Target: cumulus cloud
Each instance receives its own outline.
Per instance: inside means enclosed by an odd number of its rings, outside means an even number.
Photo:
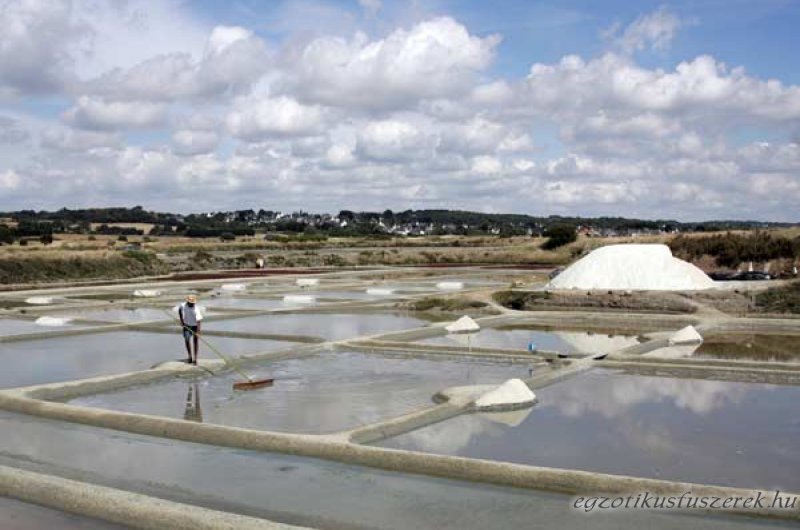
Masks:
[[[16,189],[21,185],[22,179],[16,171],[12,170],[7,170],[7,171],[0,173],[0,188],[8,190],[12,190]]]
[[[384,120],[368,123],[359,134],[356,149],[360,157],[369,160],[391,162],[396,162],[428,156],[435,145],[434,140],[430,135],[426,135],[413,124],[405,121],[393,120]]]
[[[226,125],[229,132],[234,136],[248,140],[256,140],[270,136],[296,136],[313,135],[319,131],[323,122],[323,114],[321,109],[314,105],[305,105],[292,98],[285,96],[281,96],[274,98],[258,98],[241,100],[237,104],[235,109],[227,116]]]
[[[72,75],[70,68],[73,61],[69,52],[72,40],[79,37],[83,28],[70,19],[70,2],[59,0],[2,0],[0,4],[0,94],[15,95],[37,93],[53,93],[59,91]]]
[[[254,197],[270,196],[285,209],[436,207],[486,210],[685,218],[746,217],[792,218],[800,190],[800,150],[796,141],[800,111],[800,86],[757,77],[708,55],[689,56],[677,63],[656,68],[642,65],[636,52],[667,49],[687,22],[664,7],[608,32],[610,52],[597,56],[568,55],[549,63],[536,62],[537,50],[530,50],[528,75],[520,79],[501,75],[491,68],[501,38],[477,34],[450,17],[423,19],[400,28],[380,24],[380,36],[357,33],[356,25],[379,26],[368,19],[383,7],[378,0],[364,1],[335,20],[304,25],[310,12],[330,14],[330,5],[312,0],[282,4],[273,14],[294,13],[292,20],[268,23],[269,37],[250,26],[213,26],[188,12],[191,4],[176,2],[85,0],[0,2],[0,101],[25,102],[0,113],[0,186],[9,205],[61,207],[65,204],[119,202],[121,197],[164,209],[234,208],[252,204]],[[174,189],[187,189],[186,201],[176,206]],[[203,182],[203,195],[187,187],[187,182]],[[762,134],[768,141],[741,142]]]
[[[102,130],[116,130],[155,127],[165,122],[167,108],[164,104],[145,101],[109,101],[99,98],[87,96],[80,96],[74,106],[65,112],[63,117],[66,122],[79,128]]]
[[[180,155],[185,155],[189,156],[193,155],[204,154],[214,151],[217,147],[220,139],[218,134],[214,131],[202,130],[184,130],[175,131],[172,136],[173,152]]]
[[[26,141],[30,136],[29,132],[18,123],[18,120],[0,115],[0,144],[19,144]]]
[[[663,6],[655,12],[640,16],[622,31],[618,24],[613,26],[604,32],[605,37],[613,41],[614,45],[624,53],[629,54],[647,49],[662,50],[668,49],[677,31],[684,23],[679,17]]]
[[[382,6],[381,0],[358,0],[359,4],[368,16],[374,16],[381,10]]]
[[[119,135],[115,133],[96,131],[91,131],[68,128],[58,128],[54,127],[44,130],[41,136],[41,145],[46,148],[62,151],[70,151],[79,152],[102,147],[117,147],[121,145],[121,139]]]
[[[783,85],[775,80],[764,81],[747,76],[741,67],[730,70],[712,57],[705,55],[680,63],[672,72],[642,68],[623,56],[608,54],[586,62],[578,56],[567,56],[554,65],[534,64],[522,88],[523,98],[530,111],[569,114],[575,116],[595,113],[600,109],[622,109],[634,112],[668,112],[687,120],[708,121],[709,115],[715,115],[720,120],[709,123],[727,124],[752,119],[782,121],[800,118],[800,87]]]
[[[213,29],[208,39],[205,52],[199,60],[195,60],[190,53],[175,53],[160,55],[150,58],[128,69],[114,69],[85,84],[84,88],[92,93],[119,99],[134,99],[155,101],[197,98],[206,98],[240,94],[247,91],[267,70],[270,65],[270,59],[265,43],[250,31],[240,27],[217,26]]]
[[[285,89],[308,100],[332,105],[371,108],[397,108],[414,103],[420,99],[454,95],[468,90],[475,75],[489,65],[500,39],[496,36],[481,38],[470,35],[465,27],[452,19],[445,17],[421,22],[408,30],[402,29],[395,30],[383,39],[371,41],[361,32],[350,40],[334,37],[321,37],[304,46],[293,59],[294,63],[288,73]]]

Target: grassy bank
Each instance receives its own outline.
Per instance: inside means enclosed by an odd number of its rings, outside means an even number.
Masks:
[[[44,283],[68,280],[94,280],[121,279],[170,273],[170,268],[159,260],[152,254],[144,252],[108,252],[104,253],[83,253],[79,255],[60,255],[52,253],[19,254],[0,257],[0,284]]]
[[[783,287],[771,288],[757,295],[755,299],[756,306],[759,311],[766,313],[781,313],[800,314],[800,281],[796,281]]]
[[[693,313],[698,309],[685,299],[675,294],[666,292],[662,293],[648,292],[638,293],[586,291],[564,292],[552,292],[548,291],[534,292],[500,291],[493,295],[494,300],[499,304],[505,307],[516,310],[538,310],[577,309],[637,311],[667,313]]]

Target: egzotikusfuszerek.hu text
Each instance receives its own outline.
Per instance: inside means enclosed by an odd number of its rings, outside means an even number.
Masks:
[[[586,512],[609,510],[688,510],[694,509],[711,510],[763,510],[800,509],[800,499],[797,495],[782,493],[778,491],[766,493],[762,492],[755,492],[750,496],[729,496],[695,495],[689,490],[679,495],[657,495],[644,491],[639,493],[625,496],[581,496],[572,498],[572,508]]]

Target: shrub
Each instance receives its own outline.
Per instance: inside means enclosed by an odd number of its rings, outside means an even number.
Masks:
[[[669,246],[675,256],[689,260],[696,260],[705,255],[712,256],[719,267],[737,268],[742,262],[761,262],[784,258],[795,258],[800,257],[800,237],[792,239],[773,235],[763,230],[744,235],[728,233],[721,235],[694,238],[679,236],[669,242]]]
[[[545,250],[551,250],[571,243],[577,240],[577,234],[574,226],[566,224],[557,224],[549,228],[545,231],[545,235],[549,239],[541,246]]]

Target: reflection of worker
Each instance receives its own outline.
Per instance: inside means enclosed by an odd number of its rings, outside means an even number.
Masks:
[[[197,364],[200,327],[203,317],[201,308],[197,304],[197,298],[193,295],[186,296],[186,301],[178,307],[178,313],[179,315],[188,356],[187,362],[193,364]],[[193,341],[194,348],[190,347]]]
[[[186,399],[184,415],[184,419],[188,421],[193,421],[201,423],[203,422],[200,400],[199,389],[197,383],[189,385]]]

